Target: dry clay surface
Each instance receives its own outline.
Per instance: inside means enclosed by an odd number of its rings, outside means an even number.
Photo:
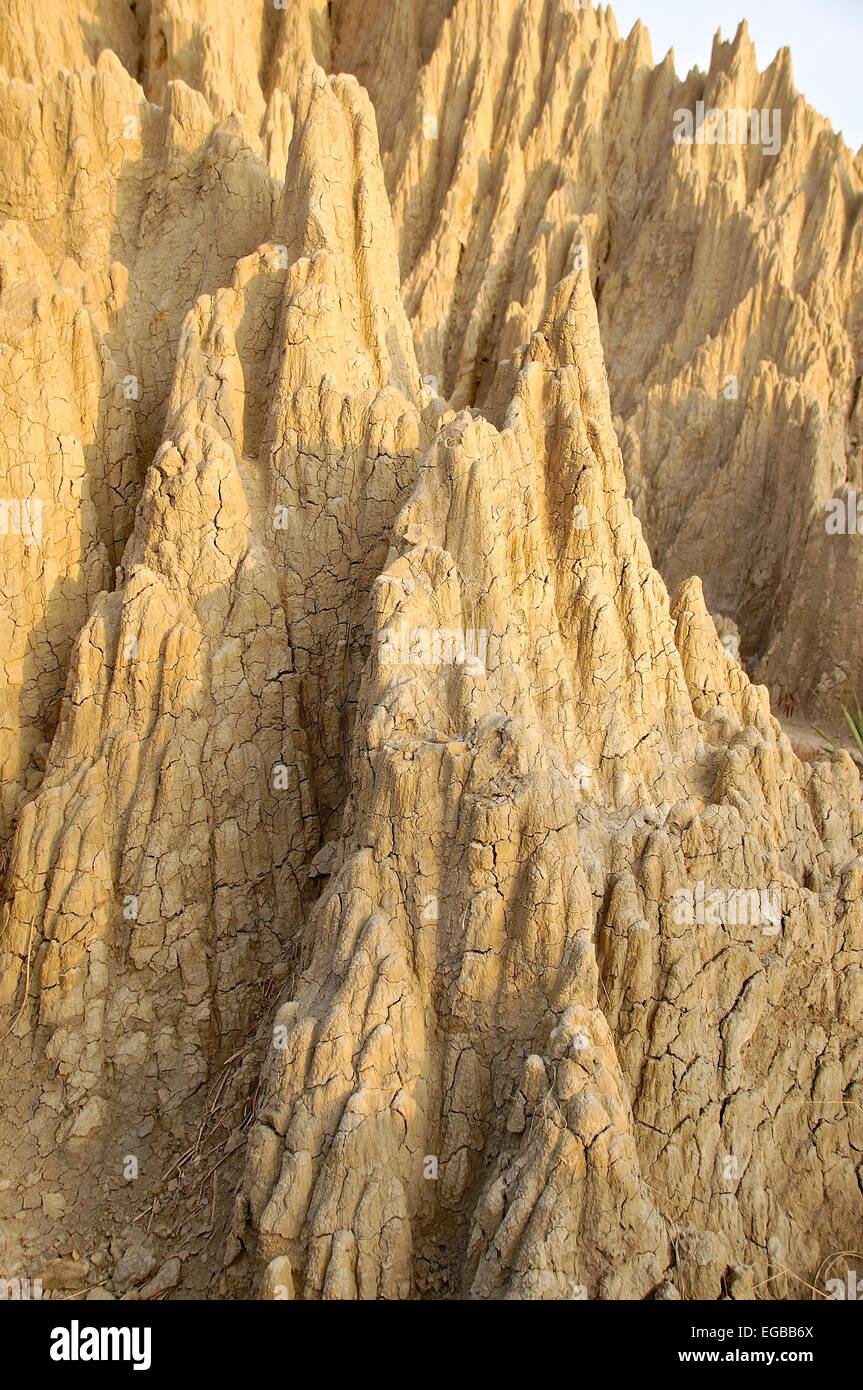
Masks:
[[[555,5],[297,5],[287,12],[152,0],[146,24],[123,5],[59,6],[56,25],[15,3],[0,30],[0,372],[5,426],[0,478],[9,497],[41,500],[2,541],[0,743],[5,881],[0,920],[0,1266],[74,1295],[489,1298],[799,1297],[860,1241],[863,1222],[863,819],[858,772],[844,753],[797,761],[760,688],[722,648],[708,607],[729,612],[764,660],[793,634],[803,661],[827,669],[805,632],[814,570],[738,576],[742,608],[714,600],[728,565],[706,565],[687,516],[720,468],[786,486],[759,431],[775,432],[796,525],[813,533],[830,488],[850,482],[860,165],[794,93],[784,61],[759,77],[744,32],[683,95],[669,63],[653,70],[643,30],[621,42],[610,17]],[[671,150],[669,114],[708,82],[743,102],[786,101],[793,132],[769,178],[756,151]],[[848,589],[862,573],[848,536],[843,607],[816,635],[849,670]],[[782,541],[732,483],[725,526],[746,525],[762,555]],[[812,255],[812,277],[770,245],[777,198]],[[740,237],[735,280],[705,272],[726,218]],[[627,496],[626,474],[667,568],[682,580],[671,603]],[[738,414],[714,430],[718,380],[740,368]],[[687,241],[671,305],[659,228]],[[666,451],[696,429],[701,486]],[[833,236],[832,195],[848,214],[830,257],[810,249]],[[636,308],[644,342],[623,327]]]
[[[0,28],[0,67],[42,89],[64,68],[79,70],[110,48],[160,107],[178,80],[204,95],[213,121],[233,120],[276,182],[284,177],[298,67],[305,58],[358,77],[373,101],[398,244],[404,298],[421,368],[455,407],[482,403],[498,365],[536,329],[555,283],[578,266],[587,266],[594,289],[629,488],[661,571],[673,590],[694,571],[703,577],[709,608],[739,624],[746,667],[795,713],[832,719],[850,683],[863,683],[863,637],[847,615],[863,598],[863,163],[796,91],[788,49],[760,73],[745,23],[730,43],[716,39],[708,72],[678,78],[669,55],[655,66],[648,32],[639,24],[622,39],[610,8],[562,0],[295,0],[278,7],[259,0],[154,0],[133,10],[121,0],[7,0],[8,18]],[[674,145],[675,112],[706,108],[770,114],[781,139],[772,154],[757,144]],[[843,498],[860,531],[827,535],[825,507]]]
[[[863,294],[862,164],[795,91],[787,51],[761,74],[744,25],[732,43],[716,42],[709,71],[679,80],[668,57],[655,68],[644,27],[621,39],[611,12],[549,0],[398,0],[298,0],[282,9],[259,1],[157,0],[134,11],[121,0],[9,0],[0,24],[0,115],[4,385],[9,393],[0,498],[39,500],[44,549],[11,534],[4,548],[1,611],[5,688],[0,694],[0,839],[7,837],[20,799],[41,781],[73,642],[96,593],[108,583],[127,539],[147,466],[162,436],[180,325],[199,294],[229,284],[235,263],[265,239],[285,175],[298,69],[305,58],[359,76],[374,105],[397,241],[403,296],[422,372],[454,407],[485,404],[496,370],[538,325],[554,286],[566,274],[586,266],[595,295],[628,486],[658,566],[673,592],[693,572],[702,576],[709,611],[740,638],[740,657],[784,712],[842,726],[838,704],[863,677],[860,625],[848,619],[863,600]],[[674,146],[674,112],[700,101],[721,108],[771,110],[781,119],[782,145],[774,157],[753,146]],[[860,527],[829,535],[826,509],[834,501]]]

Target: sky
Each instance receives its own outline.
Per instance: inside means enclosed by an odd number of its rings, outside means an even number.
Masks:
[[[661,60],[670,48],[674,48],[676,69],[681,77],[693,66],[708,69],[713,37],[718,28],[726,40],[733,37],[740,20],[746,17],[756,49],[759,68],[763,70],[783,45],[791,48],[796,87],[842,134],[854,152],[863,147],[863,0],[737,0],[711,0],[703,6],[696,0],[609,0],[621,34],[627,34],[640,17],[650,32],[655,62]]]

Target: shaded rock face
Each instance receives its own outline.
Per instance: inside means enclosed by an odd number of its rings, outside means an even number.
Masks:
[[[643,29],[621,42],[611,16],[550,3],[232,5],[229,17],[195,0],[155,0],[142,15],[96,1],[49,24],[13,5],[0,30],[0,141],[0,372],[5,420],[0,480],[19,506],[1,549],[3,902],[0,911],[2,1264],[82,1280],[54,1257],[76,1246],[123,1291],[293,1298],[500,1298],[795,1297],[836,1253],[858,1248],[863,1206],[863,818],[858,771],[845,753],[798,762],[760,687],[723,647],[708,608],[720,608],[769,682],[798,691],[817,667],[824,700],[858,659],[841,623],[862,568],[852,540],[818,533],[817,509],[853,472],[860,166],[794,93],[784,58],[759,76],[745,34],[716,49],[708,78],[653,67]],[[672,145],[673,110],[698,100],[783,109],[782,152]],[[834,567],[846,588],[815,596],[811,580]],[[653,567],[632,494],[677,596]],[[815,601],[836,603],[836,620],[815,622]],[[143,1242],[135,1217],[163,1213]],[[200,1191],[211,1225],[201,1249]]]
[[[0,627],[3,688],[0,692],[0,842],[7,837],[22,795],[35,789],[41,778],[75,639],[99,591],[111,586],[134,520],[147,468],[162,439],[180,326],[200,294],[230,283],[237,260],[267,238],[277,195],[268,174],[231,124],[217,127],[202,97],[179,84],[172,87],[163,108],[152,106],[113,54],[104,53],[95,68],[55,74],[39,89],[14,80],[0,82],[0,144],[3,150],[0,246],[0,378],[3,382],[4,435],[0,453],[0,498],[37,510],[42,543],[3,527]]]

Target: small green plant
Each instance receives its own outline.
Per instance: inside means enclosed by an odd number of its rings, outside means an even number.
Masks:
[[[863,753],[863,714],[858,697],[854,691],[854,707],[853,711],[843,706],[843,710],[856,744],[861,753]]]
[[[852,690],[852,705],[842,704],[842,712],[850,730],[860,757],[863,758],[863,712],[856,690]],[[815,726],[817,732],[834,750],[838,746],[835,741],[819,727]]]

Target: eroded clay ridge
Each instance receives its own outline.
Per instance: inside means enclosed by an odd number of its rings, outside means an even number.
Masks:
[[[156,0],[136,19],[119,0],[55,1],[52,17],[16,0],[0,39],[0,64],[37,85],[112,48],[158,104],[177,79],[202,92],[218,120],[232,115],[275,179],[281,179],[293,122],[292,91],[302,58],[359,76],[375,106],[398,241],[405,300],[422,369],[454,405],[482,403],[498,363],[529,338],[561,276],[586,265],[594,287],[629,487],[664,576],[673,590],[692,572],[702,575],[711,612],[739,628],[743,658],[786,710],[831,719],[863,671],[860,631],[846,616],[863,598],[863,434],[861,428],[863,333],[863,166],[796,91],[787,49],[760,73],[745,24],[731,43],[716,39],[709,69],[679,79],[668,56],[656,67],[643,25],[621,39],[611,9],[554,0],[294,0],[283,8],[246,0],[215,9],[209,0]],[[761,133],[755,140],[675,145],[676,113],[695,110],[758,113]],[[844,504],[845,527],[828,532],[830,501]]]
[[[238,259],[266,240],[278,191],[232,121],[217,126],[202,96],[179,83],[171,86],[163,107],[152,106],[112,53],[104,53],[94,68],[54,75],[40,88],[0,78],[0,397],[4,429],[0,451],[0,499],[3,505],[0,572],[0,845],[7,839],[22,797],[40,785],[74,641],[101,590],[111,587],[141,497],[144,475],[162,438],[181,323],[199,295],[229,284]]]
[[[371,583],[384,565],[394,516],[416,473],[420,445],[434,433],[419,411],[419,374],[399,294],[396,253],[369,102],[353,79],[333,80],[310,67],[299,90],[294,138],[272,240],[238,262],[229,287],[199,298],[183,327],[164,440],[151,465],[114,593],[101,594],[75,646],[62,714],[39,793],[21,809],[8,872],[2,927],[4,999],[12,1013],[13,1078],[6,1103],[17,1172],[47,1156],[51,1187],[69,1155],[85,1155],[90,1141],[108,1143],[109,1162],[185,1133],[202,1102],[207,1079],[247,1038],[262,991],[288,973],[303,912],[313,886],[308,867],[342,811],[344,756],[369,635]]]
[[[298,67],[305,56],[358,74],[373,98],[396,229],[405,300],[422,370],[455,405],[485,401],[496,366],[532,333],[559,278],[586,265],[596,293],[629,489],[671,590],[693,572],[703,577],[709,607],[783,710],[831,719],[863,673],[860,626],[849,619],[863,597],[861,434],[861,165],[794,91],[787,53],[759,75],[745,27],[731,44],[716,43],[709,73],[678,81],[668,60],[655,69],[644,29],[621,40],[610,11],[569,10],[560,0],[445,4],[292,4],[283,10],[247,0],[215,13],[211,4],[163,0],[140,23],[120,1],[71,7],[63,0],[54,11],[11,3],[0,24],[0,63],[13,78],[1,86],[0,372],[8,421],[0,454],[2,690],[0,694],[0,843],[7,842],[21,798],[40,785],[75,636],[123,552],[147,467],[162,435],[180,325],[197,294],[229,284],[234,264],[267,237],[284,174]],[[780,148],[673,145],[674,113],[699,101],[725,109],[764,111]]]
[[[502,430],[466,412],[442,427],[397,524],[393,558],[375,587],[375,634],[360,696],[348,807],[328,886],[303,930],[307,962],[275,1017],[272,1052],[229,1253],[243,1276],[260,1266],[264,1294],[338,1297],[643,1298],[657,1291],[710,1299],[727,1290],[783,1296],[861,1227],[861,814],[858,777],[848,759],[800,765],[759,691],[723,651],[694,581],[670,608],[626,498],[588,276],[563,280],[539,332],[518,358]],[[427,660],[422,637],[463,636],[465,658],[450,665]],[[700,911],[698,884],[722,898]]]
[[[165,1286],[280,1297],[626,1297],[794,1296],[839,1252],[860,1248],[863,828],[858,774],[845,754],[800,764],[770,713],[768,697],[723,650],[695,580],[670,604],[626,495],[590,270],[560,274],[482,392],[483,408],[454,411],[421,382],[400,285],[400,218],[391,216],[372,105],[356,81],[304,66],[285,106],[289,143],[283,187],[241,121],[218,124],[200,96],[176,82],[156,108],[107,54],[94,70],[9,87],[18,131],[48,129],[94,110],[72,172],[58,136],[55,249],[41,243],[26,217],[3,232],[23,345],[10,379],[33,382],[34,451],[53,484],[58,466],[37,449],[70,411],[66,512],[84,529],[61,561],[72,575],[75,548],[117,568],[115,589],[90,571],[56,734],[19,810],[0,925],[4,1098],[0,1145],[3,1264],[31,1271],[76,1247],[88,1280],[122,1291],[159,1258]],[[151,1203],[206,1127],[238,1055],[253,1125],[238,1124],[207,1153],[239,1182],[213,1190],[210,1240],[181,1259],[168,1203],[138,1264],[110,1238]],[[131,162],[98,179],[104,212],[140,250],[127,300],[111,231],[84,233],[90,151],[131,98],[150,139]],[[177,365],[114,429],[101,406],[142,344]],[[200,223],[224,217],[224,261],[209,262]],[[75,431],[84,406],[99,449],[89,457]],[[34,305],[27,279],[34,265],[48,287]],[[425,41],[434,45],[450,21],[431,17]]]

